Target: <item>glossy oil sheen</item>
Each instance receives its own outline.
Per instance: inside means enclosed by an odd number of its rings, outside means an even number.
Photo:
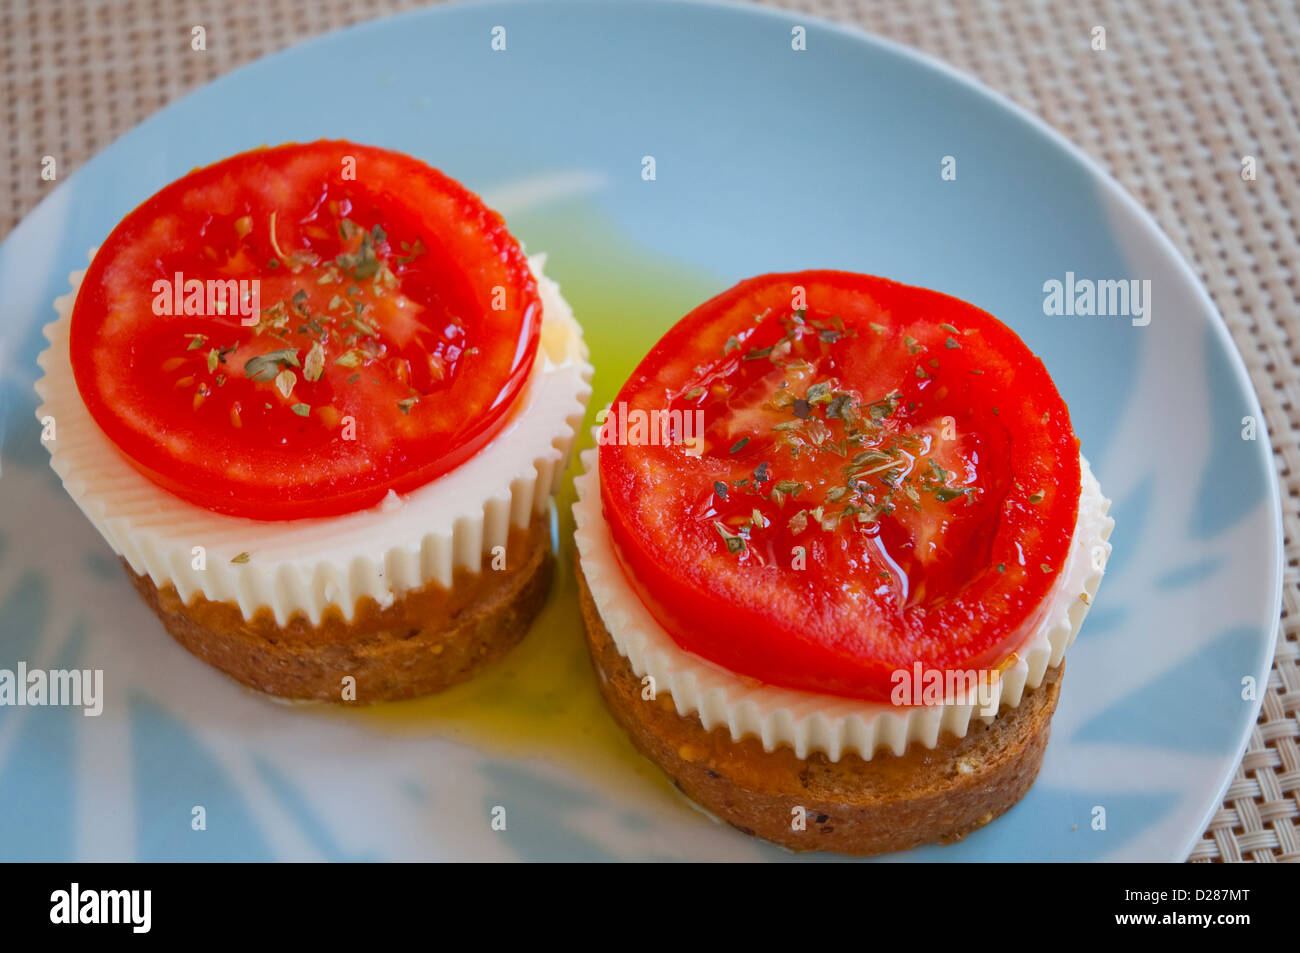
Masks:
[[[437,736],[512,757],[540,756],[554,759],[588,773],[651,785],[665,801],[681,808],[680,799],[663,774],[639,756],[605,709],[582,632],[573,559],[572,475],[581,472],[578,451],[592,445],[591,431],[597,411],[606,405],[662,330],[718,289],[715,282],[687,265],[650,257],[591,204],[572,200],[545,215],[511,215],[510,229],[531,251],[547,252],[546,274],[558,280],[594,354],[601,355],[583,429],[556,505],[554,519],[557,562],[554,590],[524,641],[503,659],[464,684],[427,698],[347,710],[315,709],[321,715],[404,736]]]

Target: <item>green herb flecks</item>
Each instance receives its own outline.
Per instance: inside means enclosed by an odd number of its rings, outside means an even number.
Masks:
[[[832,382],[828,381],[824,381],[813,384],[809,387],[806,393],[805,398],[809,404],[813,404],[829,402],[832,398],[831,395],[833,388]]]
[[[417,238],[413,245],[404,241],[400,244],[401,249],[408,253],[397,259],[397,265],[405,265],[410,263],[416,257],[421,254],[425,253],[427,249],[421,239]]]
[[[868,405],[867,410],[870,419],[877,422],[888,418],[895,413],[902,398],[901,392],[893,392],[887,396]]]
[[[972,488],[968,487],[941,487],[935,491],[934,495],[936,500],[940,502],[948,502],[966,496],[972,492]]]
[[[318,381],[322,375],[325,362],[325,351],[319,342],[314,342],[304,358],[303,369],[303,377],[310,382]]]
[[[274,380],[277,389],[285,399],[289,398],[292,393],[297,381],[297,376],[292,370],[284,369],[277,374]]]
[[[358,316],[354,316],[349,321],[350,325],[354,327],[363,334],[373,337],[378,337],[378,332],[375,328]]]
[[[356,251],[342,254],[336,257],[335,264],[350,275],[353,281],[361,281],[374,276],[381,266],[375,250],[375,240],[371,232],[363,232],[361,245]]]
[[[729,553],[736,554],[744,551],[746,547],[745,539],[741,535],[730,532],[722,522],[714,520],[713,524],[716,530],[725,542],[726,547]]]
[[[296,348],[286,348],[273,351],[251,358],[244,363],[244,375],[256,381],[268,382],[274,380],[282,368],[291,367],[300,367]]]
[[[807,510],[801,509],[791,517],[788,523],[788,527],[791,533],[796,536],[807,530],[808,520],[808,514]]]
[[[850,420],[850,412],[852,405],[852,396],[846,393],[837,393],[826,406],[825,415],[828,419]]]

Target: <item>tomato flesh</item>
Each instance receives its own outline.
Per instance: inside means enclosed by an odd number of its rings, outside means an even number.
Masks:
[[[165,490],[208,510],[262,521],[331,516],[370,507],[390,492],[411,491],[459,465],[498,433],[526,382],[538,346],[542,306],[524,254],[499,217],[457,182],[410,156],[349,142],[325,141],[253,150],[196,170],[155,194],[125,218],[102,245],[83,280],[71,318],[71,361],[78,387],[92,417],[132,464]]]
[[[736,673],[778,686],[888,702],[895,672],[921,665],[938,670],[998,668],[1037,619],[1065,561],[1076,521],[1081,478],[1078,446],[1065,405],[1042,364],[1010,329],[974,306],[939,293],[870,276],[819,271],[753,277],[700,306],[672,328],[648,354],[622,389],[600,437],[599,467],[603,508],[620,561],[645,605],[679,645]],[[642,441],[622,420],[660,415],[673,440]],[[689,441],[685,414],[702,413],[702,442]]]

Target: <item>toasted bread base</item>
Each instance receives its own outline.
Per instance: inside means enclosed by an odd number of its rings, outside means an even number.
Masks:
[[[654,700],[642,700],[643,685],[606,630],[578,562],[577,569],[581,610],[604,701],[638,750],[666,772],[680,790],[707,810],[745,832],[797,851],[821,850],[856,855],[870,855],[909,849],[926,843],[953,843],[1007,811],[1028,791],[1041,767],[1064,668],[1049,669],[1040,687],[1026,692],[1017,708],[1004,707],[990,725],[974,718],[965,739],[943,734],[934,750],[913,742],[901,757],[882,750],[868,761],[850,753],[834,763],[818,752],[802,760],[787,746],[769,752],[752,736],[734,742],[723,725],[706,731],[697,715],[679,716],[669,694],[660,690]]]
[[[246,621],[236,603],[211,601],[200,594],[185,605],[171,583],[160,588],[122,562],[134,586],[173,637],[190,652],[249,687],[283,698],[366,704],[434,693],[464,680],[505,653],[522,639],[549,593],[554,567],[547,519],[536,517],[528,530],[510,529],[505,569],[493,571],[486,559],[481,573],[457,569],[450,590],[433,583],[401,595],[386,609],[367,596],[359,601],[351,622],[332,606],[317,626],[297,614],[281,627],[266,607]],[[355,679],[353,696],[345,693],[347,675]]]

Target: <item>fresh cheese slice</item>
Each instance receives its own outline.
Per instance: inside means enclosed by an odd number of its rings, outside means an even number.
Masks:
[[[577,550],[592,598],[613,641],[639,678],[651,677],[656,691],[670,693],[679,716],[697,715],[706,730],[723,725],[735,741],[747,736],[757,737],[769,752],[785,744],[803,759],[818,751],[834,762],[851,752],[869,761],[882,748],[901,756],[912,741],[934,749],[942,732],[964,738],[973,717],[991,721],[1000,706],[1018,706],[1026,689],[1037,689],[1048,669],[1059,665],[1079,629],[1101,581],[1111,549],[1108,539],[1114,523],[1108,514],[1110,504],[1082,456],[1079,513],[1066,564],[1037,621],[1015,651],[1014,662],[991,681],[984,702],[947,696],[941,704],[893,705],[778,687],[736,674],[679,646],[644,606],[619,564],[601,507],[597,448],[583,453],[584,473],[574,481],[579,498],[574,506]]]
[[[393,494],[371,509],[334,517],[267,522],[215,514],[166,492],[137,471],[94,423],[79,393],[69,361],[70,315],[84,271],[71,274],[72,290],[54,301],[59,318],[43,330],[51,345],[38,359],[44,374],[35,387],[42,400],[36,417],[56,419],[56,439],[47,443],[53,468],[78,506],[119,556],[160,587],[171,583],[185,602],[200,593],[210,600],[236,603],[247,620],[265,606],[281,626],[300,612],[315,626],[332,605],[351,621],[358,600],[367,595],[387,607],[403,592],[434,583],[450,588],[456,568],[482,572],[484,558],[508,543],[510,526],[526,527],[535,516],[544,514],[564,472],[590,393],[591,368],[581,330],[555,282],[544,275],[544,254],[529,258],[544,308],[539,353],[511,419],[488,445],[454,470],[404,495]]]

